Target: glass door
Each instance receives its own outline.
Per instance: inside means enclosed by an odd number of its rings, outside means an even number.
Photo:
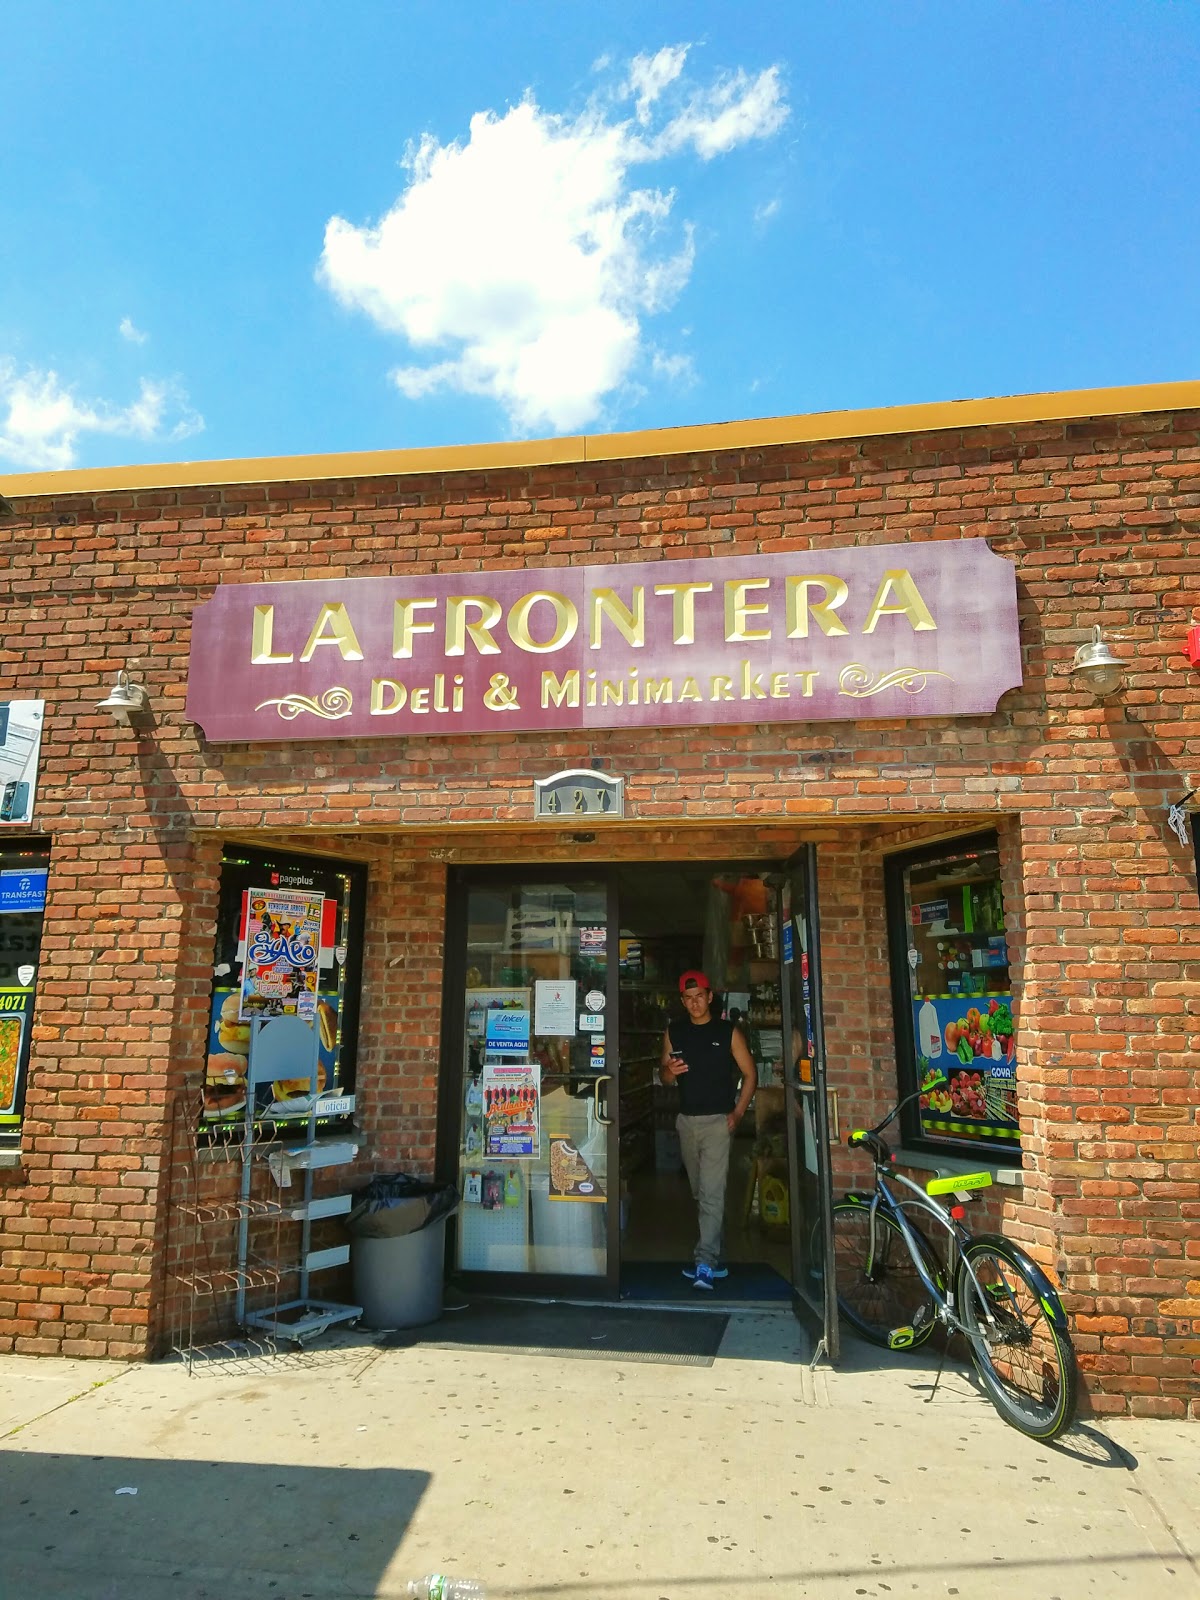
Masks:
[[[583,1292],[617,1292],[617,1250],[609,1247],[617,1208],[609,1206],[610,1178],[616,1179],[617,1095],[611,1092],[615,1049],[616,963],[610,939],[610,891],[607,879],[563,874],[538,878],[521,868],[468,875],[460,884],[461,961],[455,963],[459,995],[447,997],[452,1058],[443,1067],[455,1095],[449,1120],[456,1128],[453,1163],[462,1198],[457,1221],[454,1265],[461,1274],[521,1280]]]
[[[823,1351],[834,1362],[839,1356],[839,1328],[832,1245],[832,1178],[830,1158],[831,1119],[827,1082],[821,995],[820,935],[815,845],[809,844],[787,863],[776,885],[779,926],[780,987],[785,1063],[785,1093],[791,1232],[792,1279],[799,1310],[808,1308],[820,1327]]]

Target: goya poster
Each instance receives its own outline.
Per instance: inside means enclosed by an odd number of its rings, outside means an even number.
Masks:
[[[248,894],[247,945],[241,985],[240,1021],[294,1013],[312,1023],[317,1015],[318,977],[324,897],[253,888]]]
[[[1019,1140],[1015,1059],[1015,1027],[1010,993],[987,996],[936,995],[918,996],[913,1001],[921,1127],[928,1134],[1017,1145]]]

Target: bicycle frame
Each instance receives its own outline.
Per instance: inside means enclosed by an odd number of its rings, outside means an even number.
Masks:
[[[875,1163],[875,1187],[869,1202],[870,1218],[867,1271],[873,1269],[876,1246],[876,1218],[881,1208],[899,1230],[922,1282],[936,1302],[938,1319],[954,1331],[961,1333],[970,1341],[986,1345],[986,1338],[963,1323],[955,1307],[955,1286],[958,1262],[964,1246],[970,1242],[971,1234],[915,1182],[903,1174],[882,1168]],[[893,1193],[888,1184],[898,1184],[912,1193],[919,1209],[934,1218],[949,1234],[945,1264],[945,1284],[940,1283],[930,1274],[924,1255],[925,1241],[909,1220],[902,1203]],[[988,1302],[969,1259],[964,1262],[977,1292],[984,1317],[991,1327],[996,1327]]]

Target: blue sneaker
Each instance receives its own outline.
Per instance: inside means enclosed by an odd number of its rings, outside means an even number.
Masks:
[[[719,1280],[728,1278],[728,1268],[723,1266],[707,1268],[710,1279]],[[682,1274],[687,1280],[694,1281],[697,1277],[699,1269],[697,1264],[684,1267]]]
[[[706,1264],[701,1263],[696,1266],[693,1278],[693,1287],[698,1290],[712,1291],[714,1286],[714,1271]]]

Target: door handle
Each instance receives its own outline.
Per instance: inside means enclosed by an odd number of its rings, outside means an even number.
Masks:
[[[612,1120],[602,1112],[600,1099],[601,1085],[612,1082],[612,1074],[597,1076],[593,1081],[593,1095],[595,1114],[598,1123],[605,1126],[610,1125]]]

